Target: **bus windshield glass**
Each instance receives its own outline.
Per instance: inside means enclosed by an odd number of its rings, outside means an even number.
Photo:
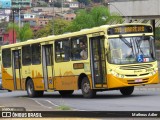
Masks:
[[[152,36],[138,36],[134,37],[128,37],[110,38],[109,41],[109,49],[110,49],[108,53],[108,61],[113,64],[127,64],[138,63],[147,62],[151,62],[155,61],[155,53],[154,44],[154,40]]]

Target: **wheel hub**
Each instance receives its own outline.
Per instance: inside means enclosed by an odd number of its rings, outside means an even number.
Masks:
[[[88,83],[85,83],[83,87],[84,92],[87,93],[89,92],[90,88],[90,87]]]
[[[32,94],[33,88],[32,84],[29,84],[28,88],[28,92],[31,94]]]

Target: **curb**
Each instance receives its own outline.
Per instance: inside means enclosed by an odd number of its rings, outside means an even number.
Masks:
[[[139,88],[136,87],[134,90],[141,91],[160,91],[160,88],[141,88],[143,87]]]
[[[151,85],[141,86],[137,86],[136,85],[135,90],[144,91],[160,91],[160,84],[153,84]]]

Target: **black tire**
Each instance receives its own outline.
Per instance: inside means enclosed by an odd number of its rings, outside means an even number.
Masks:
[[[8,90],[8,92],[12,92],[12,90]]]
[[[74,90],[62,90],[58,92],[60,93],[60,95],[64,97],[71,96],[73,94]]]
[[[26,85],[27,89],[27,93],[29,97],[42,97],[44,92],[45,91],[35,91],[34,88],[34,84],[32,80],[33,79],[29,79],[27,82],[27,87]]]
[[[128,87],[120,88],[120,90],[121,94],[125,96],[128,96],[132,94],[134,90],[134,86],[130,86],[132,87]]]
[[[36,91],[36,97],[42,97],[44,93],[44,91]]]
[[[87,77],[84,77],[82,80],[81,87],[82,93],[84,98],[92,98],[96,96],[96,91],[92,89],[91,89],[89,81]]]

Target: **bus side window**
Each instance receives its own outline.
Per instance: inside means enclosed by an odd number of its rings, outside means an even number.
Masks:
[[[3,67],[6,68],[11,67],[11,49],[3,49],[2,52],[2,59]]]
[[[72,43],[71,50],[72,60],[84,60],[88,58],[88,52],[87,37],[85,36],[78,36],[80,37],[72,38],[71,41],[71,45]]]
[[[27,46],[22,46],[22,64],[25,65],[30,65],[31,63],[31,46],[29,45],[25,45]]]
[[[41,45],[39,44],[33,44],[32,47],[32,64],[34,65],[41,64]]]
[[[68,40],[64,39],[66,40],[56,41],[55,44],[55,53],[56,57],[54,58],[56,58],[56,62],[58,62],[69,61],[70,59],[70,41],[67,39]]]

